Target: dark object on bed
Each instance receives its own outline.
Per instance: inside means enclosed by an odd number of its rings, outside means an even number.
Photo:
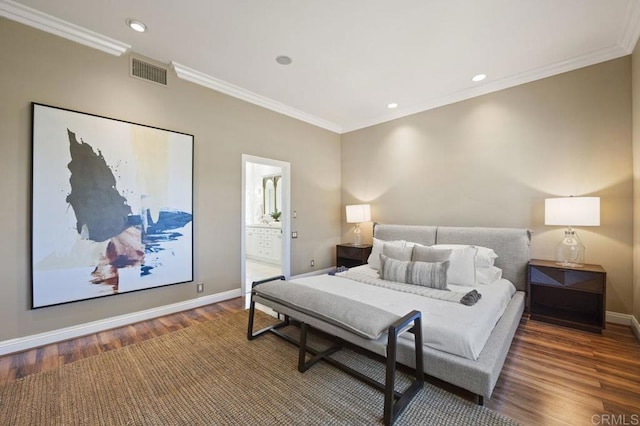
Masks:
[[[461,303],[465,305],[470,306],[474,305],[481,299],[482,295],[475,290],[472,290],[463,297],[460,301]]]
[[[338,266],[333,270],[329,272],[328,271],[328,275],[335,275],[335,274],[344,272],[348,271],[349,268],[348,268],[344,266]]]
[[[303,373],[319,361],[323,360],[384,393],[384,424],[390,426],[424,384],[423,347],[421,313],[415,310],[402,317],[385,312],[371,306],[348,300],[341,307],[335,296],[330,299],[323,299],[321,293],[316,290],[285,282],[283,276],[253,282],[252,287],[247,337],[249,341],[269,331],[299,347],[298,370]],[[309,324],[300,321],[300,341],[278,331],[278,329],[291,324],[288,315],[281,323],[253,332],[256,294],[260,294],[261,298],[274,301],[340,327],[351,333],[370,339],[379,339],[386,331],[387,337],[386,376],[384,384],[377,381],[327,356],[342,349],[341,339],[337,338],[338,343],[322,352],[307,345]],[[413,333],[415,345],[415,381],[402,393],[394,391],[398,337],[406,331]],[[363,315],[368,318],[375,318],[376,321],[364,323],[357,322],[353,324],[349,321]],[[331,310],[327,303],[340,306],[337,310]],[[313,356],[307,360],[307,352]]]

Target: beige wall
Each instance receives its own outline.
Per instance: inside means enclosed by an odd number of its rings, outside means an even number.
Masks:
[[[633,105],[632,109],[633,123],[633,158],[634,180],[634,222],[633,243],[634,251],[633,255],[634,263],[634,293],[633,314],[637,322],[640,322],[640,43],[637,43],[634,51],[632,55],[632,93]]]
[[[434,225],[524,227],[534,230],[531,254],[533,258],[553,259],[556,244],[563,236],[562,228],[544,226],[544,198],[553,196],[590,195],[601,197],[601,227],[578,230],[586,246],[586,261],[603,265],[608,272],[607,310],[626,314],[632,313],[632,220],[633,186],[631,141],[631,67],[630,56],[512,88],[342,135],[342,204],[371,202],[373,220],[383,223],[427,224]],[[343,224],[343,241],[348,238],[349,226]]]
[[[340,240],[340,165],[340,136],[336,134],[176,78],[173,72],[169,72],[169,87],[166,88],[128,77],[128,56],[118,58],[4,19],[0,17],[0,51],[3,57],[0,72],[0,167],[3,177],[1,187],[3,202],[0,217],[4,229],[0,253],[2,295],[0,301],[0,341],[196,298],[195,284],[184,284],[30,311],[30,279],[29,275],[31,107],[33,101],[193,134],[195,138],[194,224],[195,234],[195,280],[205,282],[205,295],[240,288],[241,158],[243,153],[291,162],[291,209],[297,211],[297,219],[292,219],[292,230],[299,231],[299,238],[292,240],[292,275],[309,272],[309,259],[315,259],[317,270],[333,265],[334,245]]]

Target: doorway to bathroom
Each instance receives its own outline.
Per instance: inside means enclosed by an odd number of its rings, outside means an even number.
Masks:
[[[290,276],[290,234],[289,230],[290,188],[290,163],[282,161],[242,154],[242,193],[241,268],[242,291],[248,304],[251,282],[279,275]]]

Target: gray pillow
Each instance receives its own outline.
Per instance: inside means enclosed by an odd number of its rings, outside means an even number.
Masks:
[[[450,260],[452,249],[435,249],[428,246],[414,246],[411,261],[432,262],[442,262]]]
[[[447,290],[447,273],[449,266],[449,261],[439,262],[426,262],[404,261],[396,260],[382,254],[380,256],[381,263],[380,274],[380,279],[391,281],[424,286],[436,289]]]
[[[408,261],[412,260],[413,247],[400,247],[396,245],[386,244],[386,242],[383,246],[382,254],[390,258],[403,261]]]
[[[368,258],[367,262],[368,266],[375,270],[379,270],[380,266],[380,255],[382,252],[384,245],[395,245],[401,247],[405,247],[405,241],[401,240],[395,241],[387,241],[378,239],[374,237],[373,240],[373,245],[371,253]]]

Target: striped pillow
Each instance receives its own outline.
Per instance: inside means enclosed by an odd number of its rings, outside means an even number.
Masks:
[[[380,255],[381,267],[379,272],[381,279],[391,281],[417,285],[438,289],[447,290],[447,273],[450,261],[436,262],[402,261],[390,258],[382,254]]]

